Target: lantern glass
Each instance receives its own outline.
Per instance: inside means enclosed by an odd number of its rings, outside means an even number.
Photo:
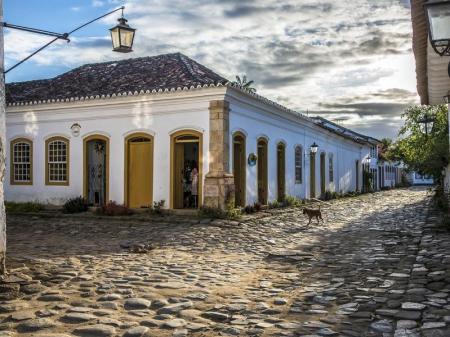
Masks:
[[[450,1],[443,1],[439,2],[433,2],[427,3],[427,11],[430,33],[430,38],[433,42],[446,41],[450,41]]]
[[[118,25],[110,29],[113,48],[113,51],[125,53],[132,51],[133,41],[134,41],[135,29],[131,28],[126,22],[128,21],[124,18],[120,18]]]
[[[315,142],[311,145],[310,150],[310,152],[314,154],[317,153],[318,147],[318,146]]]

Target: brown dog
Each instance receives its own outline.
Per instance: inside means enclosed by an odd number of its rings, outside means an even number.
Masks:
[[[318,209],[315,209],[303,208],[303,214],[305,214],[309,217],[309,221],[307,225],[308,226],[309,226],[313,218],[315,217],[317,221],[317,223],[319,223],[319,219],[323,221],[322,214],[320,208],[320,204]]]

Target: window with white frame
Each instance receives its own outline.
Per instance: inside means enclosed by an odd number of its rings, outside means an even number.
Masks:
[[[303,162],[302,157],[302,147],[300,146],[296,146],[295,151],[295,183],[298,184],[302,184],[302,166]]]
[[[334,167],[333,158],[333,154],[329,154],[329,180],[330,182],[334,182]]]
[[[11,184],[32,184],[32,142],[26,139],[15,139],[11,144]]]
[[[69,144],[67,139],[60,137],[56,137],[50,139],[46,141],[46,155],[47,163],[46,180],[46,184],[51,185],[67,185],[68,183],[69,152],[68,148]]]

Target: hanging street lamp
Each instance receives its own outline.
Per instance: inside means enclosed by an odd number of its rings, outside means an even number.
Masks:
[[[3,0],[0,0],[0,73],[4,73],[0,78],[0,167],[4,167],[5,163],[5,149],[4,145],[6,141],[5,133],[5,113],[6,109],[5,104],[5,74],[14,69],[44,49],[60,39],[70,42],[69,36],[76,31],[96,21],[122,9],[122,16],[119,20],[119,25],[111,29],[111,36],[113,44],[113,51],[120,52],[131,52],[134,39],[135,30],[128,25],[126,20],[123,16],[124,6],[120,7],[81,25],[69,32],[61,34],[44,30],[21,26],[11,24],[3,21]],[[5,28],[15,29],[53,37],[53,39],[5,71],[4,68],[4,60],[3,29]],[[5,280],[6,270],[6,218],[4,208],[3,185],[4,177],[0,177],[0,283]],[[79,135],[81,126],[76,122],[71,128],[72,133],[75,137]]]
[[[424,4],[424,8],[425,8],[430,42],[435,52],[441,56],[450,56],[450,0],[430,0]],[[449,63],[448,73],[450,77],[450,65]]]
[[[117,52],[126,53],[132,52],[132,48],[136,29],[131,28],[127,23],[127,20],[123,16],[123,10],[122,13],[122,17],[118,19],[119,23],[114,27],[110,29],[111,36],[113,48],[113,51]]]
[[[70,42],[69,36],[73,33],[88,25],[120,10],[122,11],[122,17],[118,19],[119,24],[110,29],[113,48],[115,52],[127,53],[132,51],[133,42],[136,29],[131,28],[127,23],[127,21],[123,16],[124,5],[122,6],[79,26],[71,31],[67,33],[62,34],[39,29],[15,25],[4,22],[0,22],[0,25],[7,28],[20,30],[53,37],[55,38],[34,52],[11,67],[4,72],[5,74],[14,69],[38,53],[58,40],[62,39]]]

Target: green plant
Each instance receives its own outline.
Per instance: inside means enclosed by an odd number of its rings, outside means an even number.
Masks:
[[[437,210],[441,212],[446,213],[449,211],[449,200],[447,195],[444,190],[440,185],[438,188],[437,186],[435,193],[433,197],[433,202],[434,206]]]
[[[268,208],[270,209],[274,209],[279,208],[283,205],[277,200],[272,201],[274,202],[269,202],[268,204]]]
[[[68,214],[84,212],[88,210],[88,205],[86,201],[83,197],[79,196],[79,197],[69,199],[64,203],[63,208],[63,213],[70,213]]]
[[[161,201],[154,202],[152,207],[151,210],[152,213],[157,214],[159,215],[163,213],[164,206],[165,204],[165,200],[159,200]]]
[[[399,132],[399,138],[392,146],[390,150],[390,157],[394,159],[403,161],[407,166],[409,171],[415,171],[421,174],[433,176],[437,181],[441,181],[442,175],[442,168],[446,166],[449,162],[449,150],[448,109],[446,105],[439,105],[429,106],[422,105],[418,106],[411,106],[403,113],[402,117],[405,121]],[[431,117],[434,120],[433,125],[425,133],[423,120]]]
[[[286,207],[295,206],[299,206],[302,204],[302,200],[297,198],[298,197],[288,195],[284,198],[283,202],[283,206]]]
[[[7,212],[14,213],[36,213],[41,211],[45,208],[43,204],[36,202],[5,202],[5,208]]]
[[[204,206],[200,208],[198,212],[199,216],[204,217],[214,218],[221,219],[238,219],[241,215],[242,213],[240,209],[234,207],[234,203],[233,201],[229,201],[226,206],[226,207],[225,211],[219,208],[212,207],[208,207]]]
[[[99,208],[97,212],[102,215],[112,216],[116,216],[131,215],[132,211],[125,205],[116,203],[115,201],[109,201],[108,203]]]

